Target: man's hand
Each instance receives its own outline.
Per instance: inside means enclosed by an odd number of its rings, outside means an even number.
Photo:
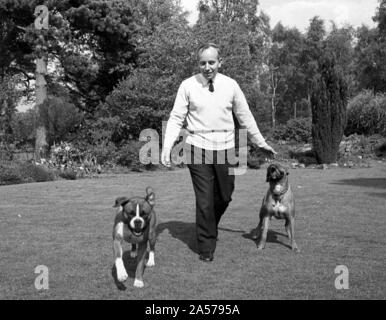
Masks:
[[[170,161],[171,154],[171,150],[169,149],[163,149],[161,155],[161,162],[164,166],[169,167],[171,167],[171,159]]]
[[[277,155],[277,153],[272,147],[267,144],[266,146],[260,148],[262,149],[269,154],[275,156],[273,155]]]

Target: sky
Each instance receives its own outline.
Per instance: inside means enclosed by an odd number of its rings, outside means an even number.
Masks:
[[[272,29],[280,20],[285,27],[297,27],[300,31],[304,32],[309,24],[309,20],[316,15],[327,22],[333,20],[340,27],[349,24],[358,27],[364,24],[370,27],[376,26],[372,20],[378,6],[378,0],[259,0],[259,9],[264,11],[270,18],[270,22]],[[181,3],[186,10],[191,11],[189,21],[194,23],[198,15],[196,8],[199,0],[181,0]]]

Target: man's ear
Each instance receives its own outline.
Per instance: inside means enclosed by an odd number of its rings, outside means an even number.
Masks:
[[[218,67],[220,68],[222,66],[223,60],[220,56],[218,60],[219,60],[219,66]]]

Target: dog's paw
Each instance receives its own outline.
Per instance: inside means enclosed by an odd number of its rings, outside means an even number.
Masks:
[[[151,267],[155,266],[154,253],[155,252],[150,251],[148,260],[146,265],[147,267]]]
[[[260,245],[257,247],[258,252],[262,252],[264,248],[264,246]]]
[[[139,288],[143,288],[144,286],[144,282],[141,280],[135,279],[134,283],[134,287]]]
[[[127,280],[128,276],[128,275],[125,270],[124,272],[120,273],[117,272],[117,278],[119,282],[125,282]]]
[[[298,247],[294,247],[293,246],[292,251],[296,253],[300,253],[300,249]]]
[[[136,258],[137,256],[137,251],[130,251],[130,257],[132,258]]]

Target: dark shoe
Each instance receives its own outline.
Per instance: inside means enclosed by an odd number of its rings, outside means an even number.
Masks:
[[[200,254],[199,259],[205,262],[212,262],[214,258],[213,252],[206,252],[208,253],[204,253]]]

